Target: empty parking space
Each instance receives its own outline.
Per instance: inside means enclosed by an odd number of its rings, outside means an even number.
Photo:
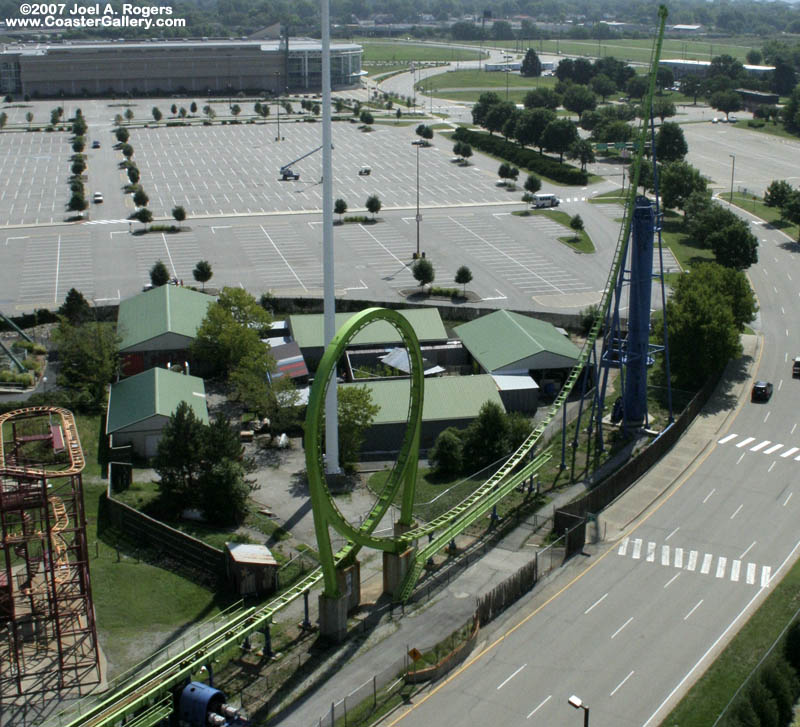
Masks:
[[[70,192],[68,184],[71,151],[69,135],[57,132],[9,132],[0,134],[0,217],[6,225],[18,225],[48,223],[63,221]]]

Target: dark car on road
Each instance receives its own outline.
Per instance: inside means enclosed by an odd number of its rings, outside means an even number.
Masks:
[[[751,399],[753,401],[767,401],[770,399],[773,392],[773,383],[762,381],[757,381],[752,388]]]

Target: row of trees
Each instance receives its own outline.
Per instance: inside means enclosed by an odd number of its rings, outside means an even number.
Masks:
[[[377,195],[370,195],[365,202],[365,206],[368,212],[373,215],[373,219],[380,211],[382,207],[382,203],[380,199]],[[348,208],[347,202],[342,198],[337,198],[334,203],[334,213],[339,215],[341,220],[341,216],[347,212]]]
[[[83,153],[85,146],[85,137],[88,127],[80,109],[77,109],[71,126],[73,154],[70,158],[71,165],[70,167],[71,175],[68,180],[71,195],[67,205],[67,210],[78,212],[85,210],[88,206],[85,189],[82,176],[87,166],[86,157]],[[58,109],[53,111],[54,117]]]

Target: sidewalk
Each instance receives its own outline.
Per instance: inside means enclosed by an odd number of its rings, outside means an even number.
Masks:
[[[531,560],[534,550],[526,546],[532,526],[524,520],[519,527],[509,533],[483,556],[456,574],[449,583],[436,591],[430,601],[419,603],[405,617],[400,617],[399,608],[384,611],[377,626],[362,640],[352,637],[332,653],[295,692],[304,694],[270,723],[313,727],[330,712],[331,705],[399,662],[411,646],[428,646],[450,634],[473,614],[477,597],[486,593]],[[639,517],[680,482],[713,445],[732,416],[742,405],[748,395],[752,368],[759,358],[762,340],[759,336],[742,336],[743,357],[730,363],[712,397],[681,439],[660,462],[601,514],[598,527],[604,543],[614,541]],[[484,629],[479,641],[485,643],[492,633],[500,631],[524,609],[528,611],[551,596],[591,562],[589,558],[575,558],[543,580],[516,605]],[[547,506],[548,513],[573,499],[584,491],[584,484],[577,484],[559,492]],[[379,574],[380,558],[373,558],[362,564],[362,580],[375,578]],[[589,556],[598,551],[601,546],[587,544],[585,551]]]

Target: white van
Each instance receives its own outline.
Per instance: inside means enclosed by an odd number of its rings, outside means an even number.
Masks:
[[[533,198],[533,208],[542,208],[555,207],[559,205],[559,199],[553,194],[536,193]]]

